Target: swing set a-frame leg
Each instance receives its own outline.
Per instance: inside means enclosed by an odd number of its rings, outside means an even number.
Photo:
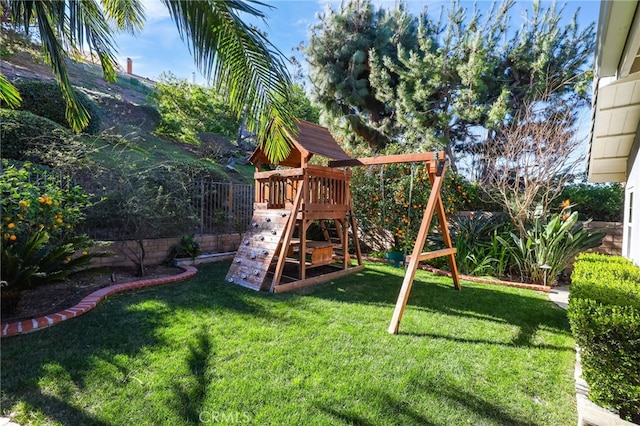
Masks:
[[[446,162],[442,159],[437,165],[435,173],[430,167],[430,163],[427,163],[427,168],[432,187],[430,195],[424,212],[422,221],[405,275],[388,331],[390,334],[397,334],[402,316],[408,300],[419,262],[422,260],[443,256],[448,256],[455,288],[459,290],[460,286],[455,256],[456,249],[452,247],[452,243],[447,226],[446,216],[440,193],[446,168]],[[423,253],[422,252],[433,216],[435,210],[437,212],[438,220],[445,244],[445,249]]]

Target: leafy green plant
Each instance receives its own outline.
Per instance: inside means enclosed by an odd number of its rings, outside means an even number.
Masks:
[[[79,249],[88,249],[92,244],[91,240],[83,236],[68,238],[64,242],[52,243],[49,233],[43,230],[39,230],[17,243],[5,245],[2,250],[2,279],[6,284],[6,291],[17,291],[44,283],[63,280],[70,274],[81,268],[88,266],[95,255],[84,251],[80,255],[76,255]]]
[[[172,139],[197,145],[200,143],[197,136],[199,133],[208,132],[219,134],[229,138],[235,138],[241,121],[231,110],[228,105],[214,89],[191,84],[184,79],[180,79],[170,73],[163,73],[156,85],[156,90],[151,96],[161,116],[161,120],[156,131],[157,135]]]
[[[553,281],[567,266],[572,259],[579,253],[600,245],[605,234],[599,231],[584,228],[585,223],[578,220],[578,211],[571,212],[571,206],[567,201],[559,214],[553,214],[547,219],[540,216],[536,217],[523,236],[512,232],[509,238],[497,237],[499,242],[508,248],[515,273],[519,274],[521,280],[546,284],[547,279]]]
[[[94,242],[87,237],[76,234],[75,227],[84,217],[83,211],[89,204],[88,197],[79,186],[64,187],[57,178],[26,163],[21,166],[9,164],[7,160],[3,160],[3,168],[0,180],[2,215],[1,234],[2,294],[16,293],[28,287],[61,280],[79,268],[87,265],[94,256],[104,254],[87,252]]]
[[[48,119],[26,111],[20,111],[0,109],[0,119],[3,123],[0,127],[0,139],[2,143],[2,158],[29,162],[47,166],[70,173],[91,169],[95,171],[96,166],[90,155],[97,150],[91,147],[82,136],[73,134],[71,131]]]
[[[172,264],[175,258],[189,258],[194,259],[201,254],[201,250],[200,245],[195,239],[195,234],[184,234],[181,238],[180,242],[171,246],[166,260],[165,261],[166,264]]]
[[[501,214],[492,214],[479,211],[467,216],[453,216],[450,220],[450,233],[454,246],[457,250],[456,255],[456,260],[459,271],[464,274],[473,275],[490,275],[499,277],[504,275],[506,269],[508,254],[506,249],[497,239],[497,235],[507,235],[512,229],[507,217]],[[444,244],[440,235],[435,235],[429,240],[439,248],[443,248]],[[438,267],[449,268],[445,258],[431,263]]]
[[[22,98],[20,109],[28,111],[32,113],[49,119],[68,128],[72,128],[65,114],[66,106],[66,102],[59,86],[53,83],[37,81],[18,82],[15,86],[18,90]],[[81,92],[76,91],[75,93],[81,105],[86,109],[90,116],[89,122],[84,132],[91,134],[97,133],[100,128],[100,117],[97,105],[88,96]]]
[[[589,218],[596,221],[609,221],[614,222],[622,220],[622,216],[624,203],[624,188],[619,184],[595,184],[579,183],[565,186],[561,194],[561,200],[570,199],[579,209],[579,216],[580,220],[585,220]]]
[[[589,398],[601,405],[618,410],[622,418],[638,423],[640,419],[640,331],[640,269],[628,260],[618,256],[607,256],[596,254],[582,254],[577,258],[572,276],[568,313],[571,328],[580,349],[583,375],[590,387]]]

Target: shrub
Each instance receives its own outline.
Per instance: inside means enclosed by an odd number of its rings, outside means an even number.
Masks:
[[[241,121],[230,109],[227,102],[212,88],[206,88],[192,84],[169,73],[160,75],[160,81],[156,83],[155,89],[152,98],[162,118],[156,130],[157,135],[168,138],[196,145],[200,144],[197,135],[201,133],[214,133],[235,139]]]
[[[450,220],[450,233],[454,247],[457,249],[456,256],[456,261],[459,271],[464,274],[473,275],[484,275],[503,276],[507,270],[508,249],[497,240],[498,235],[507,235],[512,229],[508,216],[501,214],[493,214],[481,212],[476,212],[468,217],[453,216]],[[448,269],[448,262],[444,257],[431,261],[436,266]],[[433,239],[439,248],[445,247],[441,237],[438,233]]]
[[[77,269],[88,264],[95,255],[87,252],[92,243],[87,237],[76,235],[74,229],[83,216],[83,210],[89,205],[88,197],[79,186],[63,186],[61,182],[49,173],[35,168],[28,163],[21,166],[11,165],[3,159],[3,169],[0,181],[2,215],[1,232],[2,293],[16,293],[28,287],[63,279]]]
[[[536,217],[530,225],[528,225],[523,235],[510,234],[510,238],[496,237],[509,250],[511,257],[510,262],[513,266],[514,272],[520,275],[521,280],[547,284],[546,279],[553,281],[569,264],[578,253],[600,246],[605,234],[599,231],[584,228],[584,222],[578,221],[578,211],[571,212],[571,206],[566,203],[560,213],[555,213],[547,218],[543,216]],[[546,264],[549,269],[540,268]]]
[[[70,129],[71,127],[65,116],[66,108],[66,104],[59,86],[54,83],[43,82],[39,81],[28,81],[15,84],[22,98],[20,109],[51,120]],[[76,91],[76,94],[80,103],[87,111],[91,117],[87,127],[83,130],[87,133],[94,134],[100,130],[100,119],[98,106],[83,93]]]
[[[620,184],[590,184],[580,183],[565,186],[561,195],[561,200],[570,199],[579,208],[580,214],[580,220],[585,220],[589,218],[596,221],[607,221],[614,222],[622,220],[624,201],[624,190]]]
[[[17,111],[0,109],[0,118],[2,122],[0,129],[0,136],[2,143],[3,157],[20,161],[30,161],[29,156],[33,149],[39,146],[54,143],[61,143],[65,135],[70,133],[58,124],[46,118],[31,113],[27,111]]]
[[[81,136],[75,135],[69,130],[46,118],[38,116],[27,111],[19,111],[0,109],[0,119],[3,123],[0,127],[0,139],[2,143],[2,154],[3,158],[49,166],[70,173],[83,169],[95,169],[93,162],[90,158],[90,153],[96,150],[82,140]]]
[[[352,170],[351,189],[355,213],[363,217],[359,220],[366,230],[374,229],[391,231],[396,238],[395,244],[401,251],[406,244],[410,251],[415,241],[431,190],[428,173],[424,166],[412,166],[405,164],[384,166],[381,173],[379,168],[357,168]],[[480,190],[477,185],[469,183],[463,176],[453,173],[447,173],[441,191],[443,203],[448,215],[459,210],[466,210],[478,202]]]
[[[618,410],[622,417],[637,423],[640,419],[640,269],[627,260],[620,257],[612,257],[596,254],[583,254],[578,257],[572,276],[568,314],[573,334],[580,349],[582,363],[583,375],[590,387],[589,397],[598,404]]]
[[[168,253],[167,258],[164,263],[171,266],[176,258],[189,258],[194,259],[201,254],[201,250],[200,245],[195,239],[195,234],[184,234],[181,238],[180,242],[171,246]]]

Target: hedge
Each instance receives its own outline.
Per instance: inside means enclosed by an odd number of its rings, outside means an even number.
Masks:
[[[36,115],[47,118],[65,127],[71,128],[65,116],[66,110],[66,103],[62,95],[62,91],[57,84],[53,83],[38,81],[27,81],[14,84],[23,98],[19,110],[28,111]],[[90,134],[95,134],[99,132],[101,123],[98,106],[85,94],[76,90],[75,92],[79,101],[85,108],[91,117],[87,126],[83,131]]]
[[[30,161],[36,163],[42,163],[40,156],[38,154],[38,148],[44,145],[61,144],[72,135],[70,131],[50,120],[31,113],[27,111],[17,111],[5,109],[0,109],[0,120],[3,124],[0,127],[0,141],[2,141],[2,157],[22,161]]]
[[[597,404],[617,410],[622,418],[636,422],[640,421],[640,269],[623,257],[594,254],[581,254],[576,260],[570,288],[568,315],[572,331],[580,349],[583,375],[590,387],[589,398]]]

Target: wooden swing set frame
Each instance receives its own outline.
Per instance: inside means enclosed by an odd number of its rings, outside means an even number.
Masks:
[[[393,164],[398,163],[424,162],[431,185],[431,190],[411,256],[406,267],[405,275],[388,330],[390,334],[398,334],[399,327],[409,296],[417,270],[420,261],[447,256],[455,289],[461,289],[455,256],[456,250],[453,246],[447,225],[446,213],[441,196],[441,190],[447,166],[445,152],[406,154],[334,161],[329,162],[329,167],[346,167]],[[435,212],[437,216],[440,230],[446,248],[433,251],[423,252],[425,242]]]
[[[337,143],[326,128],[297,119],[298,133],[291,136],[292,144],[290,154],[276,165],[288,168],[262,171],[261,164],[271,164],[261,144],[256,148],[249,161],[255,165],[256,195],[252,223],[247,231],[226,276],[228,282],[256,290],[288,291],[326,281],[360,271],[364,268],[360,251],[356,221],[353,212],[349,186],[350,174],[349,167],[381,165],[403,163],[424,163],[431,183],[431,190],[413,250],[407,265],[404,279],[388,331],[396,335],[405,309],[420,261],[447,255],[455,288],[460,289],[455,253],[447,226],[446,214],[441,197],[441,190],[447,166],[445,152],[419,153],[352,159]],[[340,242],[334,243],[323,226],[325,242],[307,240],[307,231],[312,221],[334,221]],[[437,217],[445,248],[440,250],[422,252],[434,213]],[[341,269],[307,278],[307,269],[330,265],[342,261]],[[287,282],[282,282],[284,268],[286,263],[298,269],[298,277],[287,276]],[[353,267],[349,253],[349,227],[351,227],[357,265]],[[329,159],[328,167],[308,163],[315,154]],[[297,241],[293,237],[295,228],[299,231]]]

